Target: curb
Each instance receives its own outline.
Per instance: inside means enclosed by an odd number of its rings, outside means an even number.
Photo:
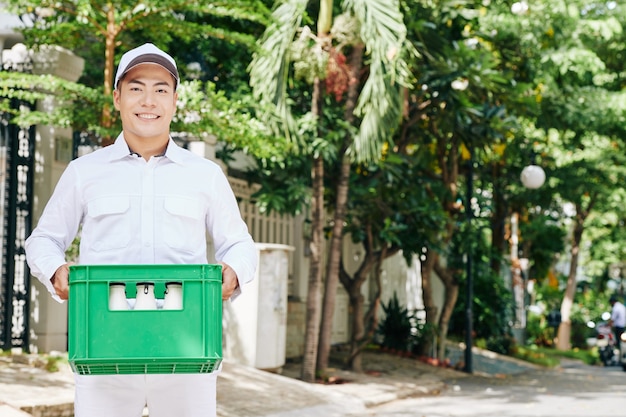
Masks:
[[[0,416],[3,417],[74,417],[74,402],[65,402],[64,403],[54,404],[24,405],[23,406],[5,403],[0,403]]]
[[[26,406],[20,408],[25,415],[35,417],[74,417],[74,403],[60,403],[62,404]],[[5,415],[0,412],[1,417],[5,417]]]
[[[32,415],[23,411],[14,408],[6,404],[0,403],[0,416],[5,417],[32,417]]]

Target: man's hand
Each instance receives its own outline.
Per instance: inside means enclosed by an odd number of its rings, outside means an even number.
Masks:
[[[220,262],[220,265],[222,265],[222,300],[226,300],[230,299],[234,292],[239,286],[238,278],[234,270],[228,265],[226,263]]]
[[[57,295],[63,300],[68,300],[69,294],[69,282],[68,284],[69,276],[69,264],[66,263],[58,268],[55,272],[53,276],[50,280],[55,290]]]

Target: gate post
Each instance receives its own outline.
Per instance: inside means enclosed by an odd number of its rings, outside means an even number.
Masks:
[[[31,210],[33,175],[34,128],[23,128],[13,125],[8,125],[5,130],[7,151],[6,156],[5,186],[7,191],[3,204],[7,210],[5,214],[6,220],[3,247],[4,257],[2,299],[4,305],[1,330],[2,338],[1,343],[3,349],[17,347],[29,351],[29,324],[30,306],[29,302],[30,288],[30,274],[26,261],[24,244],[31,230]],[[25,103],[16,103],[21,108]]]

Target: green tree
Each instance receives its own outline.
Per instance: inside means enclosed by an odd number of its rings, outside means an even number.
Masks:
[[[6,5],[25,22],[24,34],[28,46],[36,49],[39,45],[56,44],[77,52],[86,60],[86,71],[79,84],[64,82],[53,77],[3,71],[3,100],[0,110],[15,113],[13,122],[28,125],[37,123],[70,126],[75,129],[92,132],[102,139],[105,146],[120,130],[119,120],[110,113],[114,61],[120,45],[134,46],[147,38],[165,49],[167,44],[191,45],[202,43],[205,48],[211,36],[226,49],[246,50],[254,47],[255,33],[261,31],[269,14],[262,1],[214,2],[200,4],[182,1],[166,1],[143,5],[120,4],[107,2],[42,3],[25,0],[13,0]],[[250,100],[244,95],[236,94],[247,81],[244,64],[233,61],[231,72],[222,71],[224,77],[243,67],[239,83],[231,82],[228,88],[217,89],[215,81],[219,73],[214,71],[210,80],[207,74],[195,74],[186,64],[188,59],[201,60],[202,51],[191,46],[175,49],[172,54],[178,58],[180,72],[192,80],[182,82],[179,89],[179,109],[173,121],[173,130],[202,138],[213,135],[235,147],[265,159],[284,154],[286,143],[282,138],[272,136],[263,123],[252,116]],[[51,93],[64,98],[64,104],[53,113],[13,111],[9,100],[15,98],[33,102]],[[251,52],[240,59],[249,59]]]
[[[83,85],[67,81],[51,75],[40,75],[17,73],[9,71],[0,71],[0,81],[2,85],[0,92],[0,112],[11,115],[11,123],[26,127],[37,124],[53,125],[64,127],[70,127],[75,126],[77,114],[82,114],[82,124],[89,124],[91,119],[89,112],[79,113],[84,109],[100,107],[104,100],[103,96],[96,90]],[[52,111],[25,111],[20,107],[14,105],[15,100],[32,104],[46,99],[51,95],[55,95],[59,101],[58,105],[54,107]]]
[[[482,5],[472,1],[456,1],[433,3],[418,1],[406,1],[406,16],[420,16],[407,23],[411,40],[421,56],[410,64],[418,81],[418,87],[409,92],[407,116],[400,131],[402,135],[396,138],[396,144],[407,149],[416,148],[414,157],[421,160],[422,175],[431,179],[428,193],[446,215],[437,230],[438,238],[430,242],[425,242],[422,269],[423,292],[427,324],[438,329],[439,345],[438,357],[443,358],[449,322],[459,295],[459,284],[464,278],[463,271],[448,262],[453,256],[452,239],[460,233],[464,236],[462,252],[473,253],[477,242],[477,221],[472,229],[462,227],[469,211],[475,217],[483,217],[484,201],[483,195],[493,190],[489,181],[481,181],[477,187],[473,202],[468,206],[466,180],[491,164],[496,169],[501,152],[497,150],[507,148],[517,126],[514,116],[516,108],[521,107],[528,90],[525,83],[516,83],[513,72],[506,69],[488,34],[481,25]],[[433,296],[432,280],[436,276],[444,285],[444,304],[439,312]],[[422,353],[431,354],[430,344],[424,344]]]
[[[307,308],[307,326],[302,376],[304,381],[314,381],[314,368],[324,372],[327,366],[330,349],[331,322],[339,276],[342,232],[348,198],[350,165],[353,160],[374,160],[380,157],[382,146],[399,122],[401,107],[401,90],[408,82],[403,52],[405,29],[397,2],[346,0],[341,3],[341,9],[333,10],[333,1],[320,0],[317,10],[317,29],[315,35],[309,27],[300,27],[304,18],[308,19],[306,12],[307,1],[292,0],[280,4],[275,10],[276,24],[269,27],[260,43],[260,49],[251,66],[251,82],[255,95],[270,111],[266,117],[298,145],[299,151],[311,156],[313,193],[311,206],[312,228],[311,251]],[[327,267],[323,314],[319,309],[322,284],[321,253],[324,201],[324,154],[328,151],[341,167],[337,184],[336,199],[333,203],[333,223]],[[345,133],[339,140],[336,150],[331,150],[322,133],[323,86],[343,105],[342,117],[335,113],[335,120],[345,120]],[[301,76],[312,85],[310,106],[297,117],[289,103],[290,94],[287,81]]]
[[[596,211],[621,210],[620,199],[615,198],[616,192],[626,180],[626,173],[624,153],[626,149],[623,144],[605,137],[601,137],[591,134],[581,140],[581,147],[575,150],[554,155],[557,165],[555,186],[563,200],[571,203],[574,209],[571,217],[570,262],[566,288],[561,306],[562,323],[559,329],[557,348],[566,349],[570,348],[571,311],[576,293],[580,258],[583,242],[583,236]]]
[[[586,228],[595,211],[605,209],[623,182],[623,161],[624,137],[622,117],[624,108],[622,71],[624,63],[614,58],[624,53],[624,38],[623,27],[626,22],[624,8],[616,3],[600,3],[589,1],[579,1],[567,3],[538,2],[512,21],[511,30],[527,29],[519,43],[528,52],[527,69],[540,93],[540,110],[535,120],[536,127],[544,130],[543,138],[537,145],[543,162],[549,167],[551,179],[543,192],[552,193],[552,208],[560,209],[565,203],[571,203],[575,213],[571,217],[571,234],[569,239],[570,261],[567,284],[561,305],[562,324],[559,329],[558,347],[565,350],[570,344],[570,315],[575,296],[581,249]]]
[[[609,280],[618,280],[621,287],[621,281],[626,275],[625,265],[626,253],[626,220],[623,208],[626,204],[625,189],[621,187],[616,189],[608,202],[608,207],[602,207],[590,217],[586,235],[593,244],[588,249],[588,261],[586,271],[593,280],[593,290],[599,293],[606,293]]]
[[[507,151],[516,145],[519,149],[507,153],[506,166],[523,166],[536,157],[548,173],[548,182],[539,190],[510,190],[506,198],[510,207],[535,219],[547,219],[549,229],[553,212],[565,218],[564,206],[571,203],[575,213],[568,225],[570,270],[561,310],[563,319],[559,339],[562,349],[569,345],[569,312],[573,303],[581,249],[585,238],[584,233],[596,211],[609,209],[608,203],[621,188],[623,141],[624,135],[622,117],[624,111],[622,63],[617,57],[624,53],[624,7],[616,3],[604,3],[583,0],[572,2],[532,2],[516,9],[505,2],[494,2],[480,18],[480,32],[494,34],[482,39],[489,40],[492,49],[501,59],[503,73],[512,75],[517,85],[525,84],[530,87],[525,95],[514,95],[522,105],[525,97],[534,99],[536,105],[526,100],[527,110],[521,105],[515,106],[515,100],[508,100],[508,111],[517,118],[519,128],[510,132],[518,138],[507,144]],[[546,253],[558,249],[558,245],[551,248],[539,241],[538,233],[528,233],[524,247],[526,253],[544,254],[542,271],[551,257]]]
[[[420,254],[425,242],[433,241],[436,237],[434,232],[445,218],[438,204],[430,198],[428,191],[430,179],[420,175],[419,162],[410,155],[397,154],[390,147],[378,164],[357,164],[353,169],[350,182],[351,196],[347,208],[346,225],[344,231],[356,243],[360,243],[364,252],[354,273],[349,273],[342,260],[340,267],[340,281],[349,296],[351,316],[351,348],[349,358],[349,366],[356,371],[362,371],[360,351],[371,339],[377,327],[377,318],[382,286],[381,268],[384,260],[400,252],[410,265],[415,254]],[[374,295],[369,298],[369,310],[364,312],[363,286],[370,277],[375,284],[372,288]]]
[[[192,2],[184,0],[171,0],[134,4],[128,4],[123,2],[91,1],[60,2],[23,0],[13,0],[6,2],[8,10],[20,16],[26,24],[24,30],[27,45],[34,47],[45,44],[56,44],[71,50],[80,51],[103,65],[96,73],[102,74],[102,90],[105,100],[101,108],[101,119],[103,144],[108,144],[119,129],[111,112],[110,98],[114,87],[113,81],[117,49],[120,45],[134,46],[134,39],[148,39],[162,48],[176,38],[189,40],[193,38],[210,37],[227,38],[252,45],[254,37],[240,32],[230,32],[227,27],[216,27],[188,17],[202,15],[226,17],[254,22],[265,22],[268,13],[262,1],[232,1]],[[91,88],[99,88],[95,84]]]

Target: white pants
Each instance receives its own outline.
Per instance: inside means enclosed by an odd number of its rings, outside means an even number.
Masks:
[[[75,375],[75,417],[141,417],[145,406],[147,405],[150,417],[216,417],[216,386],[217,372],[209,374],[168,374],[124,375]]]

